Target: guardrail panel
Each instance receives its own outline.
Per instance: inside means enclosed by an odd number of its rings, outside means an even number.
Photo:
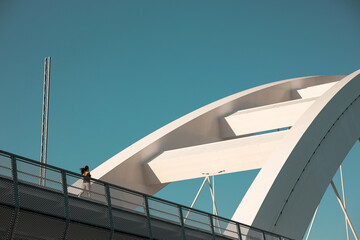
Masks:
[[[263,235],[263,231],[257,230],[259,229],[254,229],[250,227],[242,225],[240,225],[241,235],[242,233],[242,239],[247,239],[260,240],[264,240]]]
[[[61,172],[56,169],[46,168],[47,176],[44,180],[45,186],[41,185],[39,181],[40,164],[30,163],[19,158],[15,158],[17,167],[18,179],[18,187],[20,208],[23,208],[37,212],[60,217],[65,219],[64,202],[64,197],[62,189]]]
[[[177,240],[177,239],[182,240],[183,238],[182,230],[181,225],[179,218],[179,212],[177,204],[173,204],[163,201],[149,197],[148,199],[149,205],[149,211],[151,219],[152,232],[154,239],[165,239],[165,238]]]
[[[88,189],[83,187],[83,180],[81,176],[72,174],[70,173],[66,173],[66,177],[68,186],[69,205],[70,215],[71,220],[75,220],[81,222],[93,225],[110,229],[110,223],[104,184],[100,182],[90,181],[89,192]],[[79,194],[83,191],[84,191],[80,197]],[[71,223],[70,226],[71,229]]]
[[[1,176],[13,179],[12,178],[11,163],[11,157],[9,155],[3,154],[0,153],[0,176]]]
[[[216,235],[217,240],[218,238],[223,237],[227,239],[239,239],[239,235],[236,223],[230,220],[224,219],[220,217],[216,216],[213,216],[213,220],[214,232]]]

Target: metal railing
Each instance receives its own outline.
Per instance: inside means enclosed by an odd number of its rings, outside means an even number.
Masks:
[[[105,230],[104,234],[110,239],[114,239],[117,233],[124,233],[150,239],[220,239],[261,240],[289,240],[287,238],[198,210],[135,191],[121,187],[96,179],[90,179],[90,192],[85,191],[79,198],[79,193],[83,191],[82,184],[82,175],[59,168],[0,150],[0,187],[6,190],[0,191],[0,205],[15,209],[9,218],[9,224],[4,231],[9,239],[13,238],[21,228],[15,224],[25,224],[18,220],[21,211],[27,211],[48,216],[59,219],[64,223],[58,233],[51,233],[61,235],[61,239],[67,239],[76,234],[74,231],[76,224],[83,224]],[[46,178],[40,179],[39,173],[42,168],[46,169]]]

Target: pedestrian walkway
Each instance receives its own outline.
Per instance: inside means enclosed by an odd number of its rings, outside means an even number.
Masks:
[[[3,239],[81,239],[83,231],[93,239],[124,239],[125,235],[127,239],[191,239],[198,240],[207,239],[276,240],[288,240],[286,238],[238,223],[227,219],[151,196],[91,178],[91,198],[83,197],[79,198],[76,193],[80,191],[79,183],[81,179],[81,175],[59,168],[31,160],[8,152],[0,151],[0,235],[6,237]],[[45,170],[45,175],[40,179],[40,170]]]

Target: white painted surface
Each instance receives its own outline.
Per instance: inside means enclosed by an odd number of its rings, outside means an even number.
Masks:
[[[234,215],[232,219],[296,239],[301,239],[304,235],[313,214],[336,171],[360,134],[360,127],[358,119],[360,118],[360,102],[358,98],[360,93],[360,70],[344,78],[326,92],[308,109],[285,137],[276,151],[275,150],[259,173],[244,197]]]
[[[357,123],[360,116],[355,110],[351,112],[357,116],[349,115],[337,123],[342,125],[338,128],[346,132],[346,140],[338,142],[336,149],[333,141],[324,140],[315,155],[311,155],[326,134],[330,137],[328,130],[334,128],[333,135],[330,139],[334,139],[340,134],[334,124],[334,119],[339,119],[339,114],[353,98],[360,88],[353,79],[357,73],[347,76],[330,76],[297,78],[268,84],[238,93],[222,99],[203,107],[172,122],[140,140],[108,160],[92,171],[93,177],[149,194],[154,194],[165,186],[162,174],[167,169],[159,170],[154,172],[147,163],[153,160],[162,153],[178,149],[190,158],[194,153],[192,148],[202,147],[212,144],[220,144],[224,139],[233,138],[237,135],[224,118],[242,110],[261,107],[273,104],[278,104],[299,99],[299,90],[318,85],[340,81],[315,101],[295,122],[290,130],[264,163],[263,167],[244,198],[234,216],[235,220],[294,238],[299,239],[309,223],[312,215],[328,184],[327,180],[333,175],[354,137],[360,133],[360,128]],[[197,172],[206,172],[208,166],[199,164]],[[263,121],[272,121],[280,118],[275,113]],[[353,127],[356,119],[357,131],[351,132],[347,126]],[[310,159],[313,166],[303,171],[304,167]],[[171,156],[168,161],[173,161]],[[297,180],[301,176],[299,184]],[[326,157],[327,161],[323,162]]]
[[[154,194],[167,185],[161,183],[146,163],[162,152],[174,149],[188,147],[220,141],[228,137],[235,137],[234,133],[224,119],[224,117],[240,110],[293,100],[299,98],[299,94],[295,90],[311,86],[340,80],[344,76],[319,76],[317,77],[305,77],[287,80],[271,83],[246,90],[219,100],[194,111],[172,122],[147,136],[120,152],[94,169],[91,174],[95,178],[111,182],[115,184],[149,194]]]
[[[307,99],[302,99],[278,103],[244,110],[239,111],[229,116],[225,117],[225,119],[237,136],[266,131],[280,128],[289,127],[293,126],[303,113],[314,103],[316,98],[311,98]]]
[[[301,89],[298,89],[297,91],[303,99],[310,98],[318,97],[322,95],[327,91],[338,82],[330,82],[332,83],[322,84],[305,88]]]
[[[203,177],[205,173],[213,173],[225,170],[225,173],[229,173],[249,170],[261,168],[270,155],[276,148],[288,131],[283,131],[247,137],[196,146],[167,151],[164,152],[149,162],[148,164],[159,179],[161,183],[164,183],[189,179]]]

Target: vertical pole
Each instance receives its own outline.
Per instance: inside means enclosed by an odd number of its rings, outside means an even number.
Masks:
[[[342,164],[340,164],[340,170],[341,180],[342,190],[343,200],[343,204],[346,211],[345,191],[344,188],[343,173],[342,168]],[[347,236],[347,240],[349,240],[349,235],[348,224],[345,216],[346,232]]]
[[[214,201],[215,199],[215,186],[214,175],[212,175],[212,183],[213,189]],[[213,204],[213,213],[215,216],[215,204]]]
[[[47,162],[47,145],[48,125],[49,105],[50,83],[50,57],[46,57],[45,59],[44,66],[44,76],[43,97],[42,119],[41,149],[40,156],[40,162],[46,164]],[[46,171],[45,167],[40,166],[40,185],[41,185],[45,186],[46,172]]]
[[[213,240],[215,240],[215,231],[213,222],[213,218],[211,214],[209,214],[209,218],[210,224],[212,235]]]
[[[185,230],[184,221],[182,210],[182,207],[179,205],[178,204],[179,218],[181,224],[182,232],[183,240],[186,240]]]
[[[47,66],[47,58],[45,58],[44,63],[44,74],[43,91],[43,95],[42,114],[42,118],[41,137],[41,145],[40,158],[40,162],[43,163],[43,157],[44,139],[44,131],[45,133],[44,124],[45,109],[46,91],[46,84],[47,78],[46,74]],[[43,177],[43,169],[41,165],[40,168],[40,173],[39,184],[42,185]]]
[[[210,179],[211,178],[207,177],[209,185],[210,191],[212,196],[213,204],[215,210],[216,216],[218,216],[218,213],[215,200],[213,190]],[[219,224],[220,234],[221,232],[221,228],[220,223],[218,218],[217,218],[218,226]]]
[[[44,152],[44,159],[43,161],[45,165],[47,162],[47,151],[48,127],[49,108],[49,104],[50,86],[50,57],[48,57],[47,70],[47,83],[46,106],[46,118],[45,137],[44,141],[45,145]],[[46,168],[44,168],[44,184],[45,186],[46,176]]]
[[[67,183],[66,174],[64,170],[61,170],[62,185],[64,197],[64,201],[65,213],[66,221],[63,236],[63,238],[61,239],[65,240],[67,239],[67,235],[69,227],[70,221],[70,214],[69,201],[68,194]]]
[[[349,224],[354,236],[356,240],[358,240],[358,238],[353,227],[349,217],[346,210],[343,205],[338,193],[337,189],[336,189],[335,185],[331,179],[331,184],[334,192],[341,207]]]
[[[148,197],[149,196],[145,195],[144,196],[146,211],[147,219],[149,231],[149,238],[152,239],[153,239],[152,232],[151,221],[150,216],[149,205],[148,201]]]
[[[240,225],[239,223],[236,223],[239,237],[239,240],[242,240],[242,237]]]
[[[110,192],[109,184],[108,183],[104,183],[106,184],[104,185],[107,199],[108,209],[109,222],[111,231],[110,239],[113,239],[114,229],[114,225],[112,212],[112,208]]]
[[[16,159],[12,154],[11,156],[12,175],[13,177],[13,192],[14,202],[15,208],[13,216],[11,221],[9,235],[10,233],[10,238],[8,239],[14,239],[15,235],[15,231],[18,218],[20,205],[19,200],[18,180],[17,169]]]

